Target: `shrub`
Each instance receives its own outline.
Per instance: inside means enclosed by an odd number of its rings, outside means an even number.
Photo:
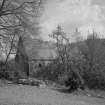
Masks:
[[[22,71],[21,71],[17,68],[14,60],[12,60],[8,62],[7,65],[3,65],[2,69],[0,71],[0,78],[4,78],[8,80],[11,80],[15,82],[20,78],[26,78],[26,74]]]
[[[105,89],[105,72],[95,71],[84,71],[84,73],[83,77],[87,86],[91,89]]]
[[[42,68],[38,70],[34,73],[34,77],[45,79],[53,81],[57,81],[59,77],[59,75],[61,75],[63,73],[64,69],[62,68],[64,68],[62,64],[59,64],[55,62],[51,62],[53,63],[50,63],[47,65],[43,67],[40,67]]]

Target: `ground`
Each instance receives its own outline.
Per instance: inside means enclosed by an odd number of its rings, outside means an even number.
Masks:
[[[81,94],[72,94],[58,91],[54,89],[52,89],[48,87],[47,88],[45,87],[38,87],[32,86],[20,85],[10,84],[8,85],[0,85],[0,105],[105,105],[105,99],[103,98],[99,98],[85,95]]]

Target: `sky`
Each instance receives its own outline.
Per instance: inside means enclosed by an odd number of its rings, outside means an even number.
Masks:
[[[45,5],[45,9],[43,14],[41,18],[41,23],[42,31],[41,35],[44,40],[50,40],[50,38],[48,36],[52,31],[56,29],[57,25],[60,24],[65,32],[66,32],[68,37],[72,40],[74,40],[70,37],[74,36],[71,34],[76,31],[75,30],[77,27],[80,33],[81,31],[81,36],[84,38],[86,38],[89,33],[91,34],[93,31],[93,30],[99,34],[101,36],[99,37],[104,37],[105,33],[105,0],[47,0],[46,4]]]

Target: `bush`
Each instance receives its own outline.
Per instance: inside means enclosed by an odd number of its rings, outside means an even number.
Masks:
[[[65,70],[65,65],[62,64],[57,62],[53,62],[49,64],[48,65],[43,67],[36,72],[34,73],[34,77],[45,80],[48,80],[53,81],[62,85],[64,85],[70,88],[68,89],[72,91],[73,91],[77,89],[80,85],[80,81],[78,77],[75,73],[71,72],[71,69],[75,69],[73,68],[68,67],[68,70]]]
[[[40,68],[39,70],[34,73],[34,77],[43,79],[48,80],[54,81],[58,81],[59,77],[59,75],[61,75],[64,71],[64,69],[62,68],[64,68],[62,64],[59,64],[55,62],[51,62],[53,63],[50,63],[47,65]]]
[[[16,65],[14,60],[10,60],[12,61],[7,62],[7,65],[3,65],[2,69],[0,71],[0,78],[4,78],[8,80],[11,80],[15,82],[20,78],[26,78],[26,74],[18,69],[17,67],[16,69]]]
[[[3,78],[8,79],[9,77],[9,73],[5,71],[1,70],[0,73],[0,78],[2,79]]]
[[[91,89],[104,89],[105,91],[105,74],[104,76],[105,73],[104,72],[96,71],[84,71],[84,73],[83,77],[87,86]]]
[[[87,87],[91,89],[104,89],[105,91],[105,70],[103,70],[95,68],[90,70],[89,67],[88,63],[83,61],[82,60],[79,64],[77,61],[73,62],[74,63],[69,65],[71,66],[68,66],[68,70],[66,72],[65,67],[66,66],[56,61],[53,62],[45,66],[41,67],[42,68],[38,70],[38,71],[34,73],[34,77],[35,77],[46,80],[50,80],[58,83],[62,85],[66,85],[71,90],[73,89],[74,90],[78,88],[85,89],[83,88]],[[75,75],[70,72],[75,70],[75,69],[77,70],[84,81],[84,82],[83,84],[78,76],[73,76]]]
[[[9,75],[7,71],[6,70],[6,66],[3,61],[0,61],[0,77],[1,79],[4,78],[8,79],[9,77]]]

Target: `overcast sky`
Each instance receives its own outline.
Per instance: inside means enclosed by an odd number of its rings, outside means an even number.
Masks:
[[[87,36],[87,34],[92,32],[93,30],[102,35],[99,36],[101,36],[105,35],[105,0],[47,0],[46,4],[45,5],[45,11],[41,19],[42,33],[42,37],[46,40],[48,40],[48,34],[52,32],[56,27],[59,24],[61,24],[65,31],[68,35],[69,38],[71,38],[71,34],[69,34],[75,30],[75,28],[78,28],[81,33],[83,37]]]

